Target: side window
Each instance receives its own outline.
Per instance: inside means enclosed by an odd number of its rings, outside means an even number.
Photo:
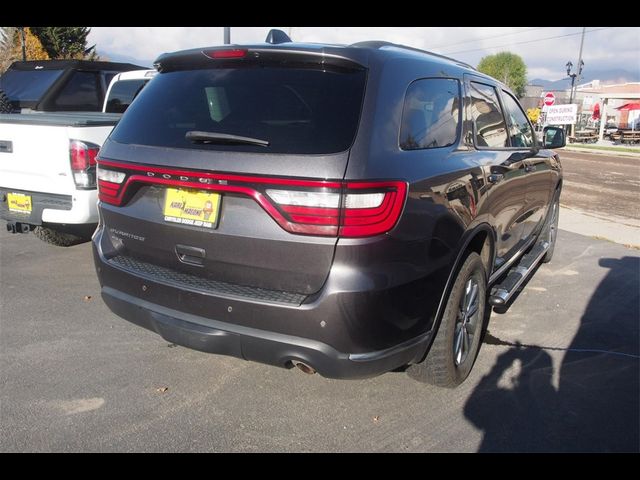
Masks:
[[[526,148],[534,146],[533,132],[526,116],[517,101],[507,92],[503,91],[503,96],[504,106],[508,116],[509,122],[509,134],[512,147],[522,147]]]
[[[101,109],[99,76],[97,72],[90,72],[76,71],[66,85],[59,94],[55,103],[58,109],[71,111],[75,110],[80,111],[100,111]]]
[[[414,82],[409,86],[405,98],[400,133],[400,148],[407,150],[425,149],[449,146],[455,143],[458,132],[460,96],[459,81],[452,79],[422,79]]]
[[[493,87],[475,82],[470,83],[471,88],[470,92],[471,96],[471,109],[475,127],[475,142],[477,147],[500,148],[509,147],[509,145],[505,121],[498,100],[496,91]]]
[[[106,112],[113,113],[123,113],[128,107],[142,89],[148,80],[146,79],[137,79],[135,80],[121,80],[114,83],[109,94],[109,98],[107,99]]]

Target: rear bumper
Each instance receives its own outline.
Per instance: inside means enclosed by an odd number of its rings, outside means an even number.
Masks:
[[[131,322],[157,333],[169,342],[206,352],[231,356],[286,368],[298,360],[310,366],[323,376],[331,378],[364,378],[374,376],[420,360],[430,340],[431,332],[417,327],[408,329],[389,314],[390,290],[352,291],[330,287],[331,280],[318,295],[298,303],[263,297],[243,297],[236,292],[214,293],[187,287],[179,276],[169,280],[140,271],[133,272],[112,259],[112,250],[105,256],[102,247],[108,248],[110,241],[103,238],[105,228],[99,227],[94,236],[93,253],[104,301],[114,313]]]
[[[340,352],[328,345],[319,341],[230,324],[183,313],[145,301],[109,287],[102,287],[102,297],[109,308],[117,315],[135,324],[155,332],[169,342],[204,352],[225,355],[286,368],[292,367],[296,361],[302,362],[310,366],[323,376],[330,378],[364,378],[378,375],[409,363],[421,354],[424,342],[428,340],[427,334],[397,347],[383,351],[360,354],[352,354]]]
[[[44,223],[55,224],[90,224],[98,222],[97,199],[97,190],[76,190],[70,195],[65,195],[14,189],[0,186],[0,218],[7,221],[25,223],[33,225],[40,225]],[[32,197],[32,210],[30,214],[9,211],[6,197],[9,192],[21,193]]]

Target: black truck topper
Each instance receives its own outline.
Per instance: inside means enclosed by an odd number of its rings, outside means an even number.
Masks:
[[[128,63],[81,60],[33,60],[29,61],[15,61],[0,77],[0,91],[4,91],[11,104],[13,111],[18,112],[24,109],[43,111],[100,111],[109,82],[115,74],[125,71],[145,69],[144,67]]]

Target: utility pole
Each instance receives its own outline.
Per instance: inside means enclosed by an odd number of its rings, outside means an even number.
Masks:
[[[584,64],[582,57],[584,38],[586,27],[583,27],[577,65],[578,73],[570,74],[571,62],[568,62],[567,67],[567,72],[572,78],[572,82],[570,94],[570,98],[569,103],[572,104],[574,97],[574,93],[577,98],[577,85],[580,80],[582,71]],[[571,131],[572,137],[575,133],[575,128],[576,124],[571,125]]]
[[[582,27],[582,37],[580,40],[580,52],[578,55],[578,78],[576,82],[576,87],[575,96],[578,97],[578,86],[580,83],[580,77],[582,74],[582,67],[584,67],[584,63],[582,60],[582,47],[584,44],[584,33],[587,27]],[[572,134],[575,130],[575,122],[571,131]]]
[[[21,39],[22,53],[23,61],[25,61],[27,60],[26,53],[26,47],[25,34],[24,27],[20,27],[21,35]]]
[[[586,28],[587,27],[583,27],[581,38],[581,41],[579,53],[578,64],[577,62],[578,68],[577,83],[579,83],[581,76],[582,69],[584,65],[584,63],[582,60],[582,55],[583,49],[584,39]],[[577,84],[576,86],[576,95],[577,93]]]
[[[224,27],[224,44],[230,44],[230,27]]]

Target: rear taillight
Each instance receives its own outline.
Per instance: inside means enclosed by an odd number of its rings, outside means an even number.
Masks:
[[[108,203],[115,204],[119,204],[118,193],[120,186],[126,177],[125,173],[117,171],[105,169],[99,166],[97,169],[98,191],[99,199]]]
[[[91,189],[96,187],[96,159],[100,146],[92,143],[76,140],[70,140],[69,148],[70,160],[70,164],[74,181],[77,188],[84,189]]]
[[[345,182],[339,190],[332,192],[321,192],[293,190],[267,189],[266,193],[289,221],[284,228],[296,233],[319,234],[319,227],[324,226],[323,235],[338,235],[342,237],[363,237],[385,233],[394,227],[401,213],[406,194],[406,182]]]
[[[388,232],[395,226],[401,214],[407,194],[407,183],[402,181],[378,181],[356,182],[324,181],[217,174],[126,164],[99,159],[98,178],[99,200],[117,206],[127,202],[136,187],[142,184],[152,184],[224,192],[252,197],[284,230],[298,234],[347,237],[351,238],[372,236]]]

